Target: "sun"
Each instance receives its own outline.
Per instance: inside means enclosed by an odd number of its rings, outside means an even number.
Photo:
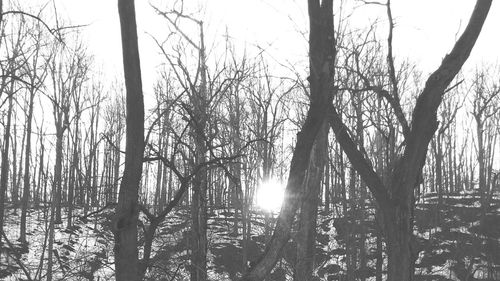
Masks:
[[[284,184],[276,179],[272,178],[262,182],[259,187],[257,192],[257,196],[256,200],[257,206],[266,211],[271,212],[277,212],[280,210],[283,200],[285,188]]]

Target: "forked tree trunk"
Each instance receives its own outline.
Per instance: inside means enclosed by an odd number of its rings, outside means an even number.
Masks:
[[[418,246],[413,236],[413,214],[415,201],[414,190],[419,184],[428,146],[438,126],[437,117],[437,111],[442,99],[444,92],[467,59],[478,37],[491,5],[491,0],[478,0],[466,29],[453,48],[436,71],[430,75],[421,94],[418,96],[412,117],[411,129],[405,136],[406,147],[402,156],[397,161],[388,183],[384,183],[374,170],[370,163],[361,152],[351,138],[337,111],[332,106],[331,119],[331,125],[338,140],[351,162],[371,191],[381,212],[379,217],[382,221],[388,250],[388,281],[414,280],[414,261],[418,254]]]
[[[312,148],[317,135],[328,116],[328,110],[332,101],[332,85],[334,74],[335,45],[333,23],[333,0],[308,0],[310,24],[309,51],[310,57],[310,104],[304,124],[298,134],[295,149],[292,157],[287,185],[285,192],[285,199],[281,208],[272,237],[259,261],[243,276],[242,281],[255,281],[264,279],[271,271],[280,257],[283,249],[290,237],[290,232],[297,209],[303,200],[301,194],[303,190],[303,185],[310,159]]]
[[[312,151],[307,172],[304,190],[306,194],[300,208],[299,228],[296,239],[297,243],[297,261],[294,276],[294,280],[301,281],[313,280],[313,270],[315,250],[317,220],[320,190],[326,158],[324,152],[327,145],[329,127],[324,123],[316,138]]]

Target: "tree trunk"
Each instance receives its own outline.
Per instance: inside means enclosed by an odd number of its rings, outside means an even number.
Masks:
[[[120,166],[121,152],[119,151],[121,140],[121,128],[117,133],[117,139],[116,143],[117,149],[113,149],[114,159],[113,166],[114,171],[113,186],[112,197],[112,201],[110,202],[116,203],[118,187],[120,178],[119,171]]]
[[[43,141],[42,133],[40,131],[39,136],[40,143],[39,160],[39,166],[38,177],[37,186],[39,190],[40,188],[40,194],[42,189],[42,184],[44,185],[42,181],[42,179],[44,176],[44,150],[45,152]],[[38,199],[38,202],[37,207],[41,200],[39,199],[42,198],[43,198],[45,204],[45,194],[44,192],[42,197],[41,194]]]
[[[321,182],[326,161],[324,152],[327,145],[329,127],[323,124],[321,129],[316,138],[312,151],[307,172],[304,190],[306,194],[301,206],[299,220],[299,227],[297,235],[297,263],[295,269],[294,280],[299,281],[305,281],[312,280],[313,276],[313,270],[315,250],[317,217],[318,213],[318,204]]]
[[[53,249],[55,230],[54,231],[55,225],[55,221],[56,203],[54,199],[55,193],[53,193],[53,195],[51,199],[50,208],[50,217],[49,222],[48,233],[45,234],[48,235],[48,250],[47,248],[48,253],[47,260],[48,258],[47,264],[47,268],[46,281],[52,281],[53,275]]]
[[[383,221],[384,225],[384,231],[386,235],[387,254],[388,260],[387,267],[388,273],[388,280],[394,281],[399,280],[413,280],[415,258],[418,251],[412,247],[413,231],[413,218],[407,213],[412,210],[395,207],[397,208],[385,209],[382,212],[384,217]]]
[[[436,138],[435,163],[435,168],[436,172],[435,173],[436,185],[438,196],[438,207],[442,207],[443,195],[443,179],[442,174],[443,168],[442,170],[443,165],[442,163],[443,155],[442,150],[441,135],[438,133],[435,138]]]
[[[27,244],[26,237],[26,219],[29,199],[30,191],[30,174],[31,140],[32,121],[33,115],[34,102],[35,90],[30,88],[30,96],[27,119],[26,122],[26,141],[24,170],[23,187],[23,193],[21,205],[20,237],[19,240],[22,244]]]
[[[486,187],[486,176],[485,161],[484,136],[483,121],[480,115],[476,115],[475,118],[476,123],[477,143],[477,152],[478,170],[479,168],[478,177],[479,180],[478,187],[480,195],[481,211],[481,222],[483,221],[486,215],[486,198],[487,194]]]
[[[383,263],[384,265],[383,249],[382,236],[384,235],[380,232],[381,228],[377,226],[376,237],[376,258],[375,271],[375,275],[376,281],[382,281],[383,279]],[[379,215],[379,213],[378,209],[376,214],[377,218]],[[377,224],[378,226],[378,222],[377,220]]]
[[[191,206],[192,225],[191,234],[191,247],[192,251],[191,256],[191,274],[190,281],[200,281],[207,280],[206,265],[207,246],[207,174],[207,170],[203,168],[194,176],[192,184],[193,192]],[[203,139],[196,140],[197,159],[196,163],[200,164],[205,162],[205,157],[207,150]]]
[[[191,238],[191,256],[190,281],[202,281],[207,280],[207,211],[207,197],[209,172],[206,168],[202,168],[194,176],[192,184],[193,192],[191,206],[191,217],[192,221]],[[200,90],[191,92],[190,99],[194,114],[191,128],[191,132],[195,147],[195,165],[203,164],[207,160],[206,157],[208,150],[206,143],[206,130],[208,119],[208,107],[209,99],[208,95],[206,55],[205,51],[203,23],[198,21],[200,32],[200,46],[198,46],[199,58]]]
[[[79,144],[79,127],[78,125],[80,121],[78,117],[75,124],[74,138],[72,158],[69,169],[69,178],[68,187],[69,185],[68,192],[68,200],[67,198],[68,206],[68,212],[67,225],[69,228],[72,224],[73,214],[74,204],[73,206],[74,200],[74,195],[76,180],[77,169],[79,160],[78,148]]]
[[[164,204],[161,200],[162,178],[163,173],[162,170],[162,164],[163,163],[159,162],[157,163],[156,182],[155,194],[154,203],[154,207],[157,211],[158,212],[163,209]],[[163,135],[159,135],[158,138],[158,154],[163,155],[164,155],[163,150],[162,141]],[[162,124],[161,120],[158,124],[160,128],[163,128]],[[158,118],[160,118],[161,113],[159,108],[158,111]]]
[[[310,24],[310,35],[309,39],[310,55],[310,106],[302,129],[297,135],[296,145],[291,161],[288,181],[285,193],[285,199],[281,208],[272,237],[260,259],[250,271],[243,276],[242,280],[249,281],[263,280],[271,272],[279,258],[283,249],[290,237],[290,232],[297,208],[302,200],[301,192],[313,145],[317,135],[326,119],[331,102],[332,85],[334,74],[335,45],[333,23],[333,4],[331,0],[320,1],[316,0],[308,0]]]
[[[125,166],[119,192],[118,203],[113,223],[113,229],[115,241],[114,251],[115,255],[115,269],[117,281],[134,281],[139,279],[137,230],[138,216],[138,192],[142,170],[144,147],[144,105],[142,89],[141,75],[134,1],[130,0],[119,0],[118,3],[121,31],[123,59],[126,93],[126,143]]]
[[[0,233],[3,233],[4,221],[5,216],[4,214],[5,210],[6,198],[6,193],[8,184],[9,168],[9,159],[10,137],[11,123],[12,119],[13,101],[13,94],[14,92],[11,86],[8,99],[9,105],[7,115],[7,123],[5,127],[4,138],[4,142],[2,154],[2,164],[0,172]],[[0,235],[0,249],[2,248],[2,236]]]
[[[61,212],[62,190],[62,177],[63,145],[64,131],[61,124],[56,122],[56,151],[54,171],[54,183],[52,187],[52,191],[54,195],[53,200],[56,209],[55,212],[55,216],[54,223],[58,224],[62,223]]]
[[[420,184],[421,175],[429,143],[437,129],[437,111],[442,99],[444,92],[467,59],[478,37],[491,6],[491,0],[478,0],[466,29],[451,51],[443,60],[439,68],[430,75],[421,94],[418,96],[412,116],[411,129],[405,136],[406,147],[402,156],[398,159],[389,181],[386,185],[375,172],[371,164],[353,141],[335,108],[331,110],[331,125],[338,141],[354,166],[372,193],[381,211],[380,215],[386,238],[388,253],[388,281],[413,280],[414,272],[414,261],[418,254],[418,250],[413,234],[414,189]]]
[[[17,166],[17,158],[18,160],[17,152],[17,146],[18,148],[17,139],[17,131],[16,120],[14,120],[13,133],[12,137],[13,141],[12,150],[12,156],[14,160],[13,162],[12,160],[12,168],[11,191],[11,200],[13,205],[14,211],[14,213],[16,213],[19,202],[19,194]],[[19,158],[19,165],[21,168],[22,164],[23,154],[23,150],[22,148],[21,153],[21,154]],[[24,142],[24,135],[23,137],[23,141],[21,145],[22,146]],[[14,114],[16,114],[15,111]]]

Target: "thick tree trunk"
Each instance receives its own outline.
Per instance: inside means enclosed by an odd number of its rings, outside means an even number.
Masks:
[[[193,192],[191,206],[191,217],[192,221],[191,238],[191,256],[190,281],[203,281],[207,280],[207,250],[208,246],[207,235],[207,194],[208,188],[209,172],[206,168],[203,168],[195,174],[192,183]],[[202,22],[198,22],[200,29],[199,63],[200,89],[191,93],[190,100],[194,113],[194,118],[191,129],[195,147],[195,165],[203,164],[207,159],[208,148],[206,142],[206,130],[208,119],[208,105],[209,101],[207,79],[207,71],[203,24]]]
[[[207,263],[207,214],[207,170],[203,168],[194,176],[192,184],[193,192],[191,206],[192,225],[191,234],[191,272],[190,281],[202,281],[207,280],[207,273],[206,269]],[[207,150],[203,139],[196,140],[197,160],[198,165],[205,162],[205,157]]]
[[[327,145],[328,133],[329,127],[324,124],[321,129],[316,138],[312,151],[307,172],[304,190],[306,194],[301,206],[299,220],[299,229],[297,235],[297,261],[294,276],[294,280],[299,281],[307,281],[313,279],[313,270],[315,250],[316,234],[316,230],[320,190],[323,173],[326,160],[324,152]]]
[[[118,6],[121,29],[123,60],[126,91],[126,143],[125,166],[120,188],[117,208],[113,224],[115,243],[114,251],[115,255],[115,269],[117,281],[132,281],[139,280],[139,272],[137,232],[138,214],[138,193],[142,170],[144,147],[144,106],[138,45],[134,0],[118,0]]]
[[[285,194],[285,198],[272,236],[263,255],[253,268],[243,276],[242,280],[249,281],[263,280],[271,272],[279,258],[283,249],[290,237],[290,232],[297,208],[302,200],[301,192],[313,145],[317,135],[327,117],[328,110],[330,106],[334,73],[335,45],[333,25],[333,4],[331,0],[309,0],[310,34],[309,44],[310,48],[310,106],[303,126],[297,137],[295,149],[291,160],[289,176]]]
[[[414,190],[419,184],[428,146],[437,128],[437,111],[442,99],[444,92],[467,59],[478,37],[491,5],[491,0],[478,0],[466,29],[453,48],[436,71],[430,75],[421,94],[418,96],[412,117],[411,129],[405,136],[406,145],[402,157],[398,159],[388,184],[383,182],[352,139],[336,110],[332,106],[331,119],[331,124],[337,139],[353,165],[371,191],[381,211],[380,216],[385,233],[388,251],[388,281],[413,280],[414,270],[414,259],[418,254],[418,249],[413,237],[413,211],[415,202],[414,195]]]
[[[394,207],[390,209],[385,209],[382,211],[384,218],[384,231],[386,235],[387,254],[388,260],[387,267],[388,280],[394,281],[399,280],[413,281],[415,256],[419,252],[412,246],[413,232],[413,220],[412,216],[408,215],[409,209],[405,208]]]
[[[121,141],[121,128],[117,133],[117,142],[116,140],[117,149],[113,149],[114,159],[113,166],[114,172],[113,185],[112,198],[111,202],[116,203],[120,176],[119,172],[121,157],[121,153],[119,150],[120,145]]]
[[[194,176],[192,184],[193,192],[191,206],[192,225],[191,234],[191,245],[192,249],[191,258],[191,281],[200,281],[207,280],[206,266],[207,264],[206,258],[207,252],[207,198],[208,176],[207,168],[203,168]],[[208,149],[205,143],[205,138],[204,134],[206,125],[206,109],[200,104],[194,106],[198,109],[197,117],[201,117],[195,123],[194,131],[196,160],[195,163],[199,165],[205,162]],[[205,100],[203,96],[200,101]]]
[[[382,244],[383,237],[382,239],[383,234],[381,233],[380,228],[378,228],[376,234],[376,252],[375,254],[376,258],[375,271],[375,275],[376,281],[382,281],[383,279],[383,266],[384,262],[383,251],[383,242]],[[376,215],[377,217],[378,215],[378,210]]]

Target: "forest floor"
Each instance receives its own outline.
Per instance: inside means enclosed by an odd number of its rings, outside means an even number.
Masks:
[[[500,198],[495,195],[481,224],[479,198],[474,194],[445,195],[439,205],[437,196],[433,195],[422,198],[416,208],[415,233],[424,246],[416,265],[416,280],[466,280],[467,276],[474,276],[475,280],[500,280],[495,278],[500,277]],[[381,235],[374,219],[375,211],[369,203],[362,210],[360,206],[349,207],[344,215],[341,207],[336,206],[329,211],[321,210],[318,221],[315,263],[318,280],[343,280],[348,272],[358,278],[374,280],[377,273],[376,261],[381,249],[377,248],[377,237]],[[112,210],[108,209],[82,220],[83,209],[76,209],[72,226],[67,227],[67,216],[63,214],[63,223],[55,225],[53,280],[113,280],[113,236],[110,229]],[[47,270],[47,255],[49,207],[31,208],[28,214],[28,248],[24,247],[18,242],[19,232],[20,211],[11,207],[6,210],[5,230],[8,240],[3,246],[0,261],[0,280],[44,280]],[[189,209],[180,208],[171,213],[157,231],[153,245],[154,267],[147,273],[146,280],[188,280]],[[209,252],[208,274],[210,280],[235,280],[245,269],[242,256],[242,225],[238,222],[238,234],[234,230],[234,209],[212,209],[209,214],[208,230]],[[252,238],[247,243],[248,261],[256,260],[264,248],[265,243],[270,237],[274,220],[259,210],[252,214]],[[293,239],[285,248],[282,260],[273,272],[270,280],[287,280],[286,276],[291,276],[295,256]],[[364,266],[348,267],[346,256],[358,256],[363,252]],[[141,221],[148,222],[141,215]],[[384,274],[384,268],[377,274]]]

